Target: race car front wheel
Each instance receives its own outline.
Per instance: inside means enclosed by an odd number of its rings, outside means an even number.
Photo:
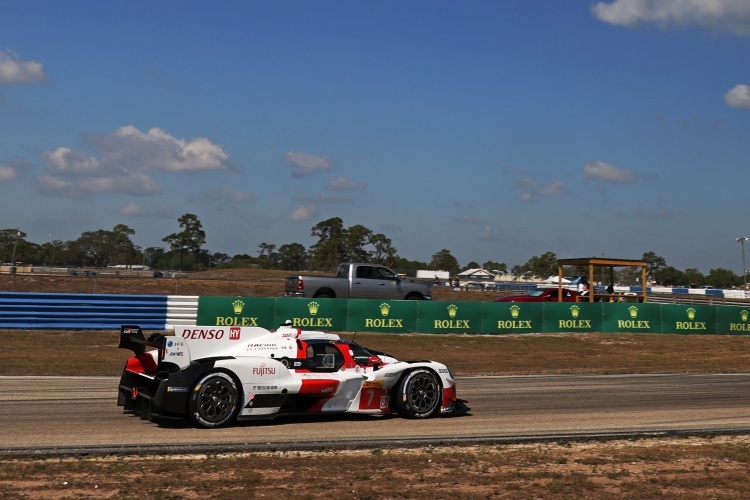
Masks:
[[[442,385],[436,374],[430,370],[424,368],[420,368],[407,373],[398,385],[394,397],[394,408],[399,415],[406,418],[427,418],[433,416],[439,409],[442,397]]]
[[[204,376],[194,387],[189,402],[189,414],[191,421],[200,426],[210,428],[220,427],[232,421],[238,411],[239,395],[235,381],[228,374],[221,372],[217,372]]]

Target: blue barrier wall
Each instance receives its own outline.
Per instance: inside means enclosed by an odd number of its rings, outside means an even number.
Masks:
[[[53,329],[63,328],[82,329],[103,329],[118,328],[123,324],[138,324],[147,329],[164,329],[167,322],[169,296],[145,295],[29,293],[6,293],[0,293],[0,328]]]

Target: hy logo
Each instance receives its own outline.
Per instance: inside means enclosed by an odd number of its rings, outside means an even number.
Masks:
[[[315,316],[318,312],[320,305],[320,304],[315,301],[310,301],[307,306],[309,313],[313,316]]]
[[[520,313],[520,308],[519,306],[514,304],[509,308],[511,316],[514,319],[518,318],[518,317]]]
[[[688,318],[691,321],[695,319],[696,311],[696,310],[692,308],[688,308],[686,311]]]
[[[238,299],[232,303],[232,307],[235,314],[241,314],[243,310],[245,303],[241,300]]]
[[[633,319],[637,318],[638,310],[639,309],[635,306],[630,306],[628,309],[630,317]]]
[[[576,305],[570,306],[571,314],[574,319],[578,317],[580,312],[580,307]]]
[[[390,307],[391,306],[387,303],[382,303],[379,307],[380,312],[383,317],[387,317],[389,313]]]
[[[740,313],[741,318],[743,322],[747,322],[748,320],[748,311],[746,310],[741,310]]]
[[[454,304],[449,304],[451,305],[447,306],[448,314],[450,318],[455,318],[459,307]]]

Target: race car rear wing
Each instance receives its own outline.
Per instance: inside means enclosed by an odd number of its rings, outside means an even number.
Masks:
[[[153,334],[147,339],[144,337],[142,329],[137,325],[121,325],[119,343],[118,347],[131,350],[137,355],[144,353],[147,347],[155,348],[163,351],[165,337],[157,333]]]

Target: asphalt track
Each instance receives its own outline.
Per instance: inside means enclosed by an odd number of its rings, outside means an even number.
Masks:
[[[402,419],[397,417],[339,416],[284,418],[269,422],[242,423],[223,429],[197,429],[180,422],[150,422],[122,412],[115,404],[117,377],[0,377],[0,421],[3,431],[0,440],[0,455],[31,454],[139,452],[203,452],[345,446],[368,447],[426,444],[507,442],[550,439],[718,433],[750,433],[750,374],[681,374],[669,375],[463,377],[459,379],[458,395],[469,400],[472,410],[469,415],[420,421]]]

